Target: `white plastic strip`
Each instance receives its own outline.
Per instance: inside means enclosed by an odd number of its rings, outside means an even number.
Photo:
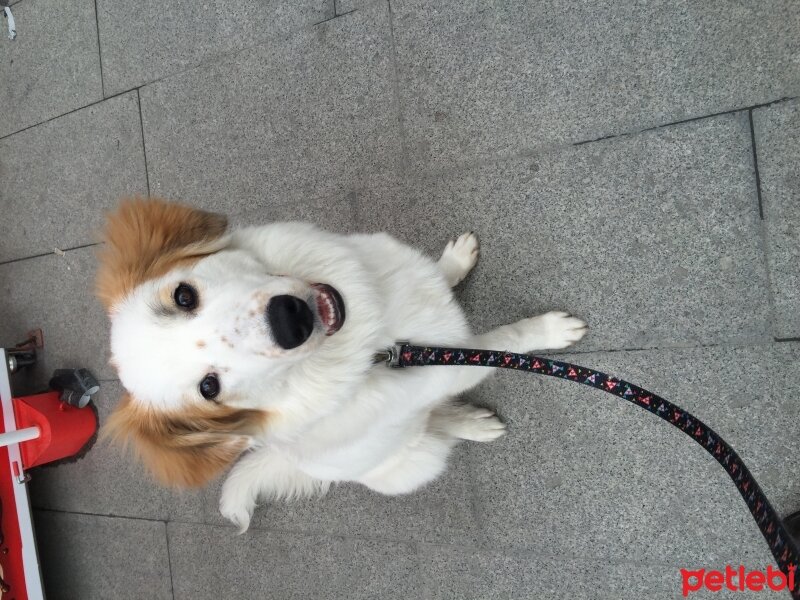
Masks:
[[[13,41],[17,35],[15,23],[15,20],[11,12],[10,7],[4,7],[4,15],[7,20],[8,34],[9,39]]]
[[[2,433],[0,433],[0,447],[4,447],[13,444],[18,444],[30,440],[38,438],[41,432],[38,427],[34,426],[23,429]]]

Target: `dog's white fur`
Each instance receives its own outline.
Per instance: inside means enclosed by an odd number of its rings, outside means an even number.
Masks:
[[[385,234],[345,236],[324,232],[306,223],[283,223],[235,231],[218,241],[220,250],[192,264],[140,285],[112,311],[112,354],[122,382],[137,400],[163,410],[178,410],[187,402],[202,402],[197,384],[210,369],[220,374],[222,402],[236,407],[266,409],[271,416],[263,434],[251,437],[251,447],[233,467],[222,489],[220,512],[244,532],[258,501],[303,497],[326,492],[331,482],[359,482],[382,494],[408,494],[437,477],[444,469],[448,455],[457,440],[491,441],[504,433],[504,424],[489,410],[455,402],[457,396],[485,379],[491,368],[437,367],[396,370],[373,364],[373,354],[399,340],[442,345],[524,351],[564,348],[580,339],[587,329],[580,320],[556,311],[474,336],[450,289],[465,277],[478,260],[478,240],[472,232],[448,243],[438,263]],[[317,330],[305,344],[293,350],[281,350],[272,341],[263,315],[266,302],[275,294],[308,295],[311,282],[329,283],[340,291],[347,310],[343,328],[328,338]],[[191,281],[199,290],[200,306],[193,318],[170,319],[153,313],[154,298],[183,281]]]

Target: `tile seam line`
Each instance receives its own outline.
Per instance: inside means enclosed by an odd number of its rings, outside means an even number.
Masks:
[[[780,342],[789,342],[800,341],[800,337],[796,338],[774,338],[770,337],[761,339],[747,339],[738,341],[732,340],[706,344],[688,344],[662,345],[650,347],[632,347],[588,349],[588,350],[567,349],[555,351],[547,351],[535,352],[534,354],[546,356],[558,356],[579,355],[600,354],[622,352],[678,351],[683,350],[695,350],[725,348],[765,347]]]
[[[366,534],[366,535],[311,529],[291,528],[287,529],[264,526],[256,524],[249,527],[247,531],[262,532],[287,535],[315,536],[357,541],[367,541],[411,545],[430,543],[418,539]],[[217,529],[228,530],[235,534],[234,526],[219,521],[213,522],[201,520],[193,520],[182,518],[170,518],[167,522],[173,524],[188,526],[203,526]],[[464,545],[460,542],[452,542],[456,544]],[[471,544],[467,547],[477,548]]]
[[[169,530],[168,521],[163,521],[164,525],[164,528],[166,544],[168,563],[168,567],[170,579],[170,589],[172,598],[175,599],[173,568],[171,562],[171,552],[169,538]]]
[[[618,133],[613,133],[595,138],[573,142],[570,145],[577,146],[623,137],[626,137],[642,133],[683,124],[716,117],[720,116],[769,107],[778,104],[795,100],[800,96],[784,96],[777,99],[757,104],[742,106],[735,108],[677,120],[659,124],[644,128],[625,131]]]
[[[534,546],[500,546],[490,547],[472,543],[433,541],[341,533],[335,533],[319,530],[284,529],[269,527],[251,526],[248,531],[305,537],[318,537],[350,541],[377,542],[409,546],[421,555],[424,548],[445,548],[459,550],[465,549],[479,553],[498,553],[519,558],[534,558],[557,559],[564,555],[538,551]],[[229,531],[233,534],[235,530],[231,525],[201,521],[193,521],[178,519],[151,519],[140,517],[123,516],[40,508],[33,507],[35,511],[134,520],[164,523],[168,530],[170,524],[184,526],[198,526]],[[634,566],[649,564],[647,561],[639,562],[623,556],[611,556],[599,554],[572,556],[576,560],[591,561]],[[682,564],[665,562],[660,564],[671,567],[676,567]]]
[[[113,519],[122,519],[155,523],[165,523],[169,522],[165,519],[155,518],[140,517],[128,515],[106,514],[84,511],[67,510],[43,507],[32,505],[32,509],[35,511],[59,514],[64,514],[85,516],[106,518]]]
[[[412,175],[416,178],[421,180],[434,179],[443,176],[470,170],[479,167],[493,165],[500,165],[505,163],[564,151],[571,148],[609,140],[628,138],[662,129],[711,118],[767,107],[799,99],[800,96],[785,97],[761,104],[733,109],[666,123],[642,129],[637,129],[577,142],[563,141],[526,148],[508,154],[497,156],[487,156],[471,161],[461,162],[436,168],[426,169]]]
[[[33,510],[43,512],[115,519],[121,519],[190,526],[200,526],[228,530],[233,534],[236,530],[229,524],[199,520],[192,520],[176,518],[155,518],[116,514],[42,507],[32,505]],[[253,525],[247,531],[268,532],[288,535],[313,536],[335,538],[347,540],[383,542],[414,546],[420,544],[432,544],[436,543],[404,538],[398,538],[389,536],[359,535],[329,532],[321,530],[286,529]],[[473,545],[467,545],[471,548],[478,548]],[[462,546],[459,542],[452,542]]]
[[[764,215],[762,195],[762,186],[760,174],[756,144],[754,121],[753,120],[753,107],[748,110],[748,115],[751,143],[751,147],[757,195],[759,214],[762,221],[764,220]]]
[[[97,0],[94,0],[94,7],[96,27],[96,35],[98,51],[98,56],[100,76],[101,88],[101,94],[104,99],[105,97],[105,90],[101,48],[100,37],[99,16],[97,4]]]
[[[750,133],[751,149],[758,207],[760,219],[759,223],[758,240],[760,244],[760,252],[765,280],[767,301],[767,320],[770,332],[774,334],[778,329],[778,320],[776,306],[776,294],[773,282],[773,274],[770,262],[770,238],[768,228],[768,223],[765,218],[762,188],[762,183],[758,158],[757,142],[755,133],[754,110],[750,109],[748,113],[748,118]],[[777,342],[777,338],[772,338]]]
[[[57,254],[53,251],[49,252],[43,253],[22,257],[0,261],[0,266],[1,266],[18,262],[35,259]],[[101,242],[93,242],[68,248],[60,249],[64,253],[96,246],[101,244]]]
[[[556,559],[565,557],[563,554],[557,554],[545,551],[540,551],[536,546],[495,546],[487,545],[486,547],[482,546],[467,546],[466,548],[474,551],[480,554],[487,554],[498,553],[519,558],[531,557]],[[637,565],[650,564],[645,559],[641,562],[624,558],[617,558],[612,556],[596,555],[577,555],[576,559],[600,561],[612,564],[626,564]],[[455,542],[451,543],[441,542],[419,542],[420,549],[431,548],[435,548],[459,550],[466,547]]]
[[[142,142],[142,147],[146,185],[148,199],[151,197],[151,190],[149,178],[149,167],[147,157],[143,118],[141,97],[139,88],[136,89],[138,112],[140,123],[140,130]]]
[[[56,120],[73,114],[82,110],[87,109],[116,98],[139,89],[139,87],[134,87],[94,101],[63,113],[59,114],[36,123],[22,128],[16,131],[0,136],[0,141],[4,140],[11,137]]]
[[[419,542],[419,546],[457,550],[471,550],[480,555],[491,554],[495,553],[518,559],[543,559],[556,560],[567,558],[577,562],[586,561],[595,562],[612,565],[642,566],[654,564],[645,560],[640,561],[620,555],[586,554],[574,555],[567,551],[557,554],[539,550],[534,546],[488,546],[484,547],[466,546],[457,543],[425,542]],[[672,563],[665,559],[655,564],[663,568],[681,568],[686,566],[686,562],[682,559]]]
[[[342,13],[335,14],[331,17],[314,23],[309,26],[314,27],[335,20],[341,17],[349,15],[358,11],[358,9],[352,9],[352,10]],[[259,47],[261,44],[255,46],[251,46],[247,48],[242,49],[243,52],[249,49],[253,49]]]

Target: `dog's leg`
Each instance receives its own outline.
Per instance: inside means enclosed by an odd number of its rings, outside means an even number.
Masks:
[[[331,483],[315,479],[297,469],[290,458],[269,450],[257,449],[246,454],[234,465],[223,486],[219,504],[221,514],[239,528],[239,533],[243,533],[248,529],[253,512],[259,499],[270,500],[288,500],[324,494]]]
[[[505,434],[505,426],[492,411],[472,405],[449,401],[430,412],[424,433],[383,463],[359,479],[360,482],[374,491],[388,495],[398,495],[412,492],[437,478],[445,470],[448,457],[453,447],[460,440],[470,440],[482,442],[492,441]]]
[[[394,455],[361,477],[358,481],[374,491],[388,495],[397,495],[411,493],[435,479],[445,470],[448,456],[457,439],[440,431],[425,431],[413,442],[402,448]]]
[[[508,351],[521,353],[549,349],[560,349],[565,348],[582,339],[588,330],[587,324],[565,312],[554,311],[506,325],[471,338],[466,346],[472,348]],[[454,386],[450,391],[453,396],[474,387],[494,371],[494,369],[474,367],[457,367],[460,372]]]
[[[463,234],[454,240],[450,240],[446,246],[441,257],[438,262],[440,268],[444,275],[449,286],[453,287],[462,281],[476,264],[478,259],[479,251],[478,237],[472,232],[468,232]]]

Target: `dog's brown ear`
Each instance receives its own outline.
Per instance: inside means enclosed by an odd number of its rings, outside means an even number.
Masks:
[[[227,226],[227,219],[223,216],[187,206],[158,199],[131,199],[123,201],[115,211],[109,214],[102,235],[103,244],[98,252],[99,264],[96,283],[97,296],[108,310],[135,287],[145,281],[161,276],[177,265],[187,263],[222,249],[226,242],[224,236]]]
[[[166,485],[176,487],[199,487],[206,484],[234,462],[248,446],[248,436],[262,431],[267,419],[266,411],[251,409],[240,409],[212,403],[190,407],[180,411],[164,412],[141,405],[130,394],[126,394],[103,427],[102,437],[133,444],[134,450],[158,481]]]

